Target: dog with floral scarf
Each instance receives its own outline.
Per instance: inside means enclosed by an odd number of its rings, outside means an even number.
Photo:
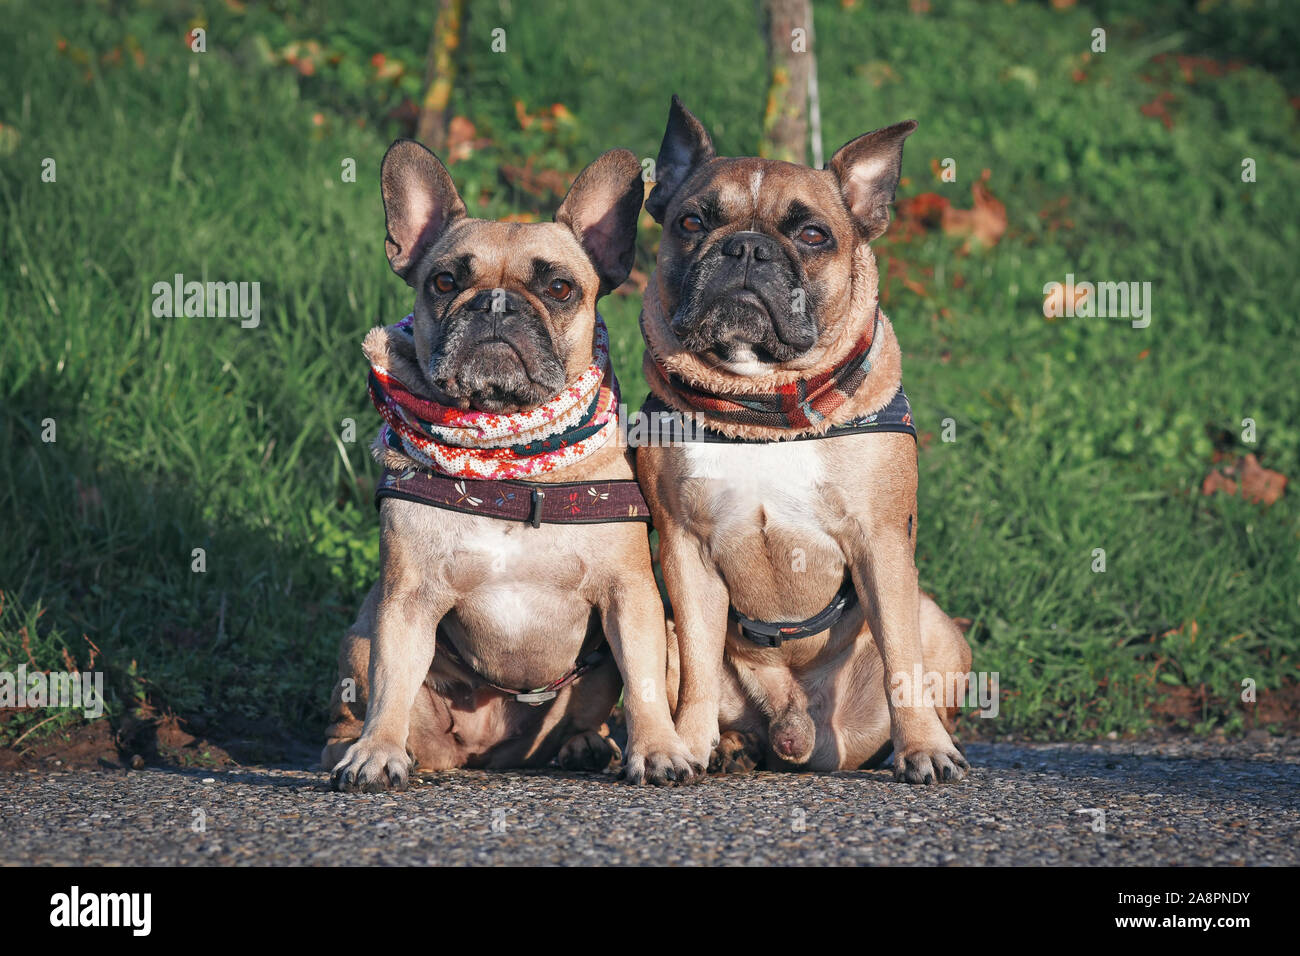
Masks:
[[[335,790],[373,791],[405,787],[413,769],[538,767],[557,759],[564,768],[598,770],[609,766],[617,750],[601,731],[624,682],[628,741],[623,767],[626,780],[659,784],[690,779],[703,770],[677,736],[667,704],[665,622],[648,546],[647,510],[635,484],[631,452],[617,440],[618,387],[609,359],[608,334],[596,310],[597,299],[622,283],[630,271],[643,189],[640,164],[629,150],[608,151],[580,173],[551,223],[496,222],[470,218],[445,166],[418,143],[400,140],[386,153],[381,174],[389,264],[417,293],[408,319],[372,330],[366,339],[370,396],[383,421],[374,449],[386,472],[380,486],[381,575],[343,641],[323,761]]]

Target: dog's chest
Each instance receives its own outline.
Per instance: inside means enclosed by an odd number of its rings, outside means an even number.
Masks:
[[[446,559],[458,565],[464,572],[459,586],[460,591],[513,589],[518,592],[559,590],[566,591],[581,585],[587,563],[581,548],[572,535],[555,526],[532,527],[523,522],[478,519],[470,522],[446,543]],[[510,616],[509,606],[503,606],[503,616]]]
[[[468,626],[507,642],[531,640],[537,636],[578,638],[585,634],[589,603],[574,598],[585,594],[592,563],[588,553],[592,547],[582,529],[548,525],[536,529],[525,523],[506,521],[402,502],[414,521],[403,530],[418,539],[413,560],[454,596],[454,610]]]
[[[827,476],[824,460],[814,442],[756,444],[700,442],[683,446],[683,477],[690,485],[685,498],[692,515],[723,534],[734,534],[738,526],[766,525],[791,530],[813,530],[822,524],[823,503],[820,490]]]

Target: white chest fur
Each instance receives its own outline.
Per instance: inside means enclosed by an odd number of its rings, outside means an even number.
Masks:
[[[527,531],[531,529],[504,521],[477,520],[462,522],[457,534],[448,542],[450,559],[470,557],[486,559],[487,565],[483,580],[506,580],[527,558]]]
[[[752,522],[760,507],[768,522],[775,525],[805,528],[817,525],[818,490],[825,477],[825,465],[816,442],[798,442],[759,444],[698,442],[683,446],[685,478],[702,480],[691,496],[697,506],[706,508],[712,521],[722,530],[734,522]]]

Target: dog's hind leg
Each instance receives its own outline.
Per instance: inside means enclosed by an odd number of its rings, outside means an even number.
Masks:
[[[708,767],[709,773],[745,773],[766,768],[769,745],[769,719],[749,695],[739,679],[734,663],[723,661],[720,714],[720,738],[711,755]]]
[[[561,769],[572,771],[595,772],[602,772],[621,759],[621,750],[615,742],[597,730],[587,730],[569,738],[560,750],[557,759]]]
[[[613,765],[621,764],[622,752],[617,743],[609,737],[608,720],[622,688],[622,680],[615,663],[608,659],[602,666],[584,676],[574,686],[574,699],[569,708],[568,722],[573,734],[561,747],[557,757],[560,767],[567,770],[601,772]]]
[[[368,677],[371,645],[375,629],[381,588],[376,584],[364,600],[357,617],[341,641],[338,662],[339,678],[332,692],[330,706],[330,722],[326,729],[327,742],[321,756],[321,769],[330,770],[337,765],[352,744],[362,735],[369,693]],[[446,703],[426,683],[418,692],[412,706],[407,748],[422,770],[450,769],[464,764],[464,756],[450,731],[452,720]]]
[[[943,612],[929,595],[920,592],[919,607],[923,670],[926,675],[937,674],[939,678],[934,706],[946,730],[952,734],[956,716],[965,697],[971,658],[970,648],[957,624]],[[838,723],[842,728],[853,727],[857,732],[848,751],[853,759],[843,765],[848,770],[862,754],[868,755],[857,766],[861,769],[877,769],[887,762],[894,749],[885,697],[874,692],[883,683],[878,654],[868,653],[856,661],[860,670],[852,676],[851,686],[873,689],[868,695],[845,694],[839,705]],[[857,708],[845,707],[850,703],[857,703]],[[956,740],[953,745],[964,754]]]
[[[326,729],[327,742],[321,756],[322,769],[331,770],[342,758],[347,749],[362,734],[368,691],[368,673],[371,638],[374,632],[377,606],[380,598],[380,585],[375,584],[364,600],[357,617],[341,641],[338,659],[338,679],[331,694],[329,723]]]
[[[943,676],[943,699],[937,702],[937,709],[942,722],[951,735],[955,726],[955,719],[966,696],[968,677],[972,661],[972,652],[962,630],[937,604],[928,594],[920,593],[920,618],[923,662],[927,673],[937,673]]]
[[[493,748],[486,766],[494,768],[525,767],[545,767],[557,756],[561,769],[600,772],[621,755],[619,749],[602,731],[619,696],[623,681],[611,655],[603,661],[560,692],[559,697],[542,709],[508,700],[500,702],[510,713],[505,739]]]
[[[722,731],[718,745],[714,749],[709,762],[708,772],[725,774],[750,772],[763,767],[766,743],[758,733],[731,729]]]

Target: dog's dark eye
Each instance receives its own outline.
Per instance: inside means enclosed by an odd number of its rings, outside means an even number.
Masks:
[[[434,287],[439,293],[446,294],[451,292],[456,288],[455,277],[449,272],[442,272],[435,275],[433,282]]]
[[[565,301],[570,298],[573,288],[571,283],[562,279],[555,279],[547,288],[547,294],[558,301]]]
[[[703,229],[703,221],[699,216],[691,214],[683,217],[680,221],[681,228],[687,232],[696,233]]]
[[[799,238],[804,242],[811,245],[818,245],[824,243],[828,238],[827,234],[819,228],[814,226],[806,226],[800,231]]]

